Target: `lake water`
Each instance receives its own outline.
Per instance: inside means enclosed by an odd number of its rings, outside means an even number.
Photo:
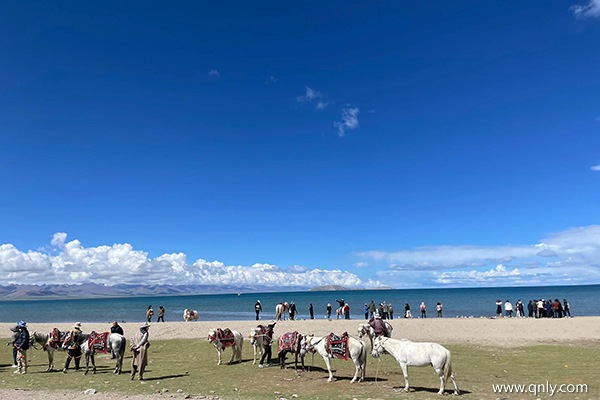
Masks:
[[[143,297],[53,300],[20,300],[0,301],[0,322],[14,322],[23,319],[29,322],[108,322],[114,320],[130,322],[144,321],[147,305],[152,305],[155,311],[154,322],[157,317],[157,310],[160,304],[166,308],[165,321],[181,321],[184,308],[199,310],[201,320],[254,320],[254,305],[257,299],[261,301],[263,307],[262,320],[273,319],[276,303],[295,301],[300,318],[308,318],[308,304],[313,304],[316,318],[325,318],[327,302],[335,309],[338,304],[335,299],[343,299],[351,306],[351,318],[360,319],[364,317],[364,305],[372,300],[377,304],[384,301],[393,304],[396,318],[403,316],[404,303],[409,303],[414,317],[419,315],[419,304],[423,301],[427,305],[428,317],[436,317],[435,306],[437,302],[443,303],[443,317],[490,317],[495,315],[497,298],[503,301],[510,300],[514,305],[519,298],[526,304],[531,299],[567,299],[570,303],[572,316],[600,316],[600,285],[579,286],[521,287],[436,289],[328,291],[222,294],[157,297]]]

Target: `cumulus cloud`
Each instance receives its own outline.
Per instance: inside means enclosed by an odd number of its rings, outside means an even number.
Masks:
[[[215,69],[210,69],[208,73],[208,76],[212,78],[220,78],[221,76],[220,72],[219,71]]]
[[[487,286],[512,285],[575,284],[600,283],[600,226],[592,225],[571,229],[551,235],[535,244],[508,246],[433,246],[393,252],[379,251],[370,251],[358,253],[359,257],[373,262],[386,263],[388,269],[376,275],[395,287],[424,286]]]
[[[600,171],[600,165],[596,165],[589,168],[592,170],[593,171]]]
[[[51,244],[57,249],[56,254],[47,254],[36,251],[21,251],[11,244],[0,244],[0,271],[6,284],[67,284],[92,283],[111,285],[119,283],[132,284],[155,284],[237,285],[241,286],[256,285],[283,288],[290,286],[309,287],[328,285],[340,285],[353,288],[382,286],[379,282],[370,280],[364,281],[354,274],[339,269],[310,269],[304,266],[295,265],[285,268],[265,263],[257,263],[247,266],[229,266],[219,261],[208,261],[201,259],[190,262],[184,253],[164,254],[155,258],[150,258],[147,252],[136,250],[129,243],[86,247],[77,239],[67,241],[67,233],[57,233],[52,237]]]
[[[582,5],[574,5],[569,9],[572,11],[576,18],[580,19],[593,18],[600,18],[600,0],[589,0],[588,4]]]
[[[358,119],[359,109],[348,104],[342,111],[342,117],[341,121],[334,122],[334,126],[338,129],[338,137],[344,137],[346,130],[353,130],[358,128],[359,124]]]

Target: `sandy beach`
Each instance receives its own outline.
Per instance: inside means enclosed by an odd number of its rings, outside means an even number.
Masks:
[[[420,341],[431,341],[446,344],[454,343],[514,347],[538,344],[589,342],[600,340],[600,317],[577,317],[558,319],[506,318],[495,319],[481,318],[452,318],[400,319],[388,320],[394,328],[392,337]],[[151,339],[156,340],[178,338],[205,339],[209,330],[213,328],[229,328],[240,332],[247,336],[251,328],[257,325],[271,322],[271,320],[249,321],[209,321],[152,323],[150,330]],[[275,330],[276,336],[284,332],[293,331],[320,336],[333,332],[339,334],[346,332],[356,336],[358,324],[367,321],[358,319],[346,320],[336,320],[317,319],[313,320],[278,321]],[[50,332],[55,326],[61,330],[70,330],[73,324],[61,323],[41,323],[29,322],[29,332]],[[108,331],[111,323],[83,323],[83,333]],[[122,323],[126,337],[130,337],[142,323]],[[0,330],[5,338],[10,334],[9,328],[14,324],[0,323]]]

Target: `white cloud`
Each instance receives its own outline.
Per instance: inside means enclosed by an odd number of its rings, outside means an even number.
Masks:
[[[212,78],[220,78],[221,76],[220,72],[219,71],[215,69],[211,69],[208,73],[208,76]]]
[[[589,168],[592,170],[593,171],[600,171],[600,165],[596,165]]]
[[[592,18],[600,18],[600,0],[589,0],[588,4],[584,5],[574,5],[569,9],[574,13],[575,17],[579,19]]]
[[[345,136],[346,130],[353,130],[358,128],[359,124],[358,119],[359,109],[350,105],[342,110],[342,120],[334,122],[334,126],[338,129],[338,136],[341,137]]]
[[[316,102],[315,108],[319,110],[325,109],[329,104],[325,99],[325,97],[322,93],[307,86],[304,95],[297,96],[297,101],[300,103]]]
[[[364,262],[358,262],[353,264],[354,267],[357,268],[365,268],[369,266],[369,263],[362,261]]]
[[[387,283],[395,287],[436,286],[444,285],[459,286],[479,286],[565,284],[583,284],[600,283],[600,226],[592,225],[571,229],[551,235],[535,244],[510,246],[443,246],[423,247],[395,252],[373,251],[358,253],[361,258],[387,264],[388,270],[376,274]]]
[[[129,243],[86,247],[78,240],[67,241],[67,233],[56,233],[50,243],[58,248],[57,253],[52,255],[34,251],[22,252],[11,244],[0,245],[0,272],[6,284],[73,284],[93,282],[99,284],[113,285],[118,283],[139,284],[168,284],[229,285],[262,285],[277,288],[284,288],[289,286],[310,287],[326,285],[340,285],[353,288],[382,286],[379,282],[370,280],[364,281],[354,274],[343,270],[310,269],[304,266],[294,265],[286,268],[264,263],[256,263],[249,266],[228,266],[219,261],[208,261],[200,259],[190,263],[184,253],[164,254],[153,259],[149,257],[147,252],[135,250]]]

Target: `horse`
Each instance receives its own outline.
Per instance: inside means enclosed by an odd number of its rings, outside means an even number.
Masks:
[[[275,312],[275,318],[273,318],[277,321],[281,320],[285,320],[285,313],[289,311],[289,305],[287,302],[283,302],[276,305]]]
[[[109,349],[109,342],[110,344],[110,350],[117,358],[117,362],[114,373],[119,375],[122,371],[122,367],[126,346],[126,340],[124,336],[117,333],[112,333],[106,332],[99,334],[91,333],[93,334],[81,334],[81,340],[79,343],[82,353],[85,357],[85,368],[84,375],[88,375],[90,362],[91,360],[93,374],[96,374],[95,355],[96,351],[102,352],[106,353]],[[70,344],[71,338],[71,332],[67,332],[65,339],[62,346],[65,351]]]
[[[66,333],[67,332],[60,332],[56,327],[51,333],[43,334],[44,333],[33,332],[30,338],[30,345],[37,349],[35,346],[36,343],[41,345],[43,350],[47,352],[48,356],[48,367],[46,371],[47,372],[54,370],[54,351],[58,350],[59,351],[63,350],[62,346]]]
[[[327,367],[329,374],[328,382],[332,382],[335,379],[332,373],[330,359],[334,357],[333,353],[328,347],[328,337],[321,337],[305,336],[302,340],[301,344],[300,355],[303,356],[308,352],[318,352],[323,358]],[[357,339],[348,336],[347,347],[347,356],[352,359],[356,368],[354,376],[350,383],[361,381],[365,378],[366,366],[366,356],[367,352],[364,343]]]
[[[393,356],[399,364],[402,370],[405,382],[404,392],[409,392],[408,370],[408,366],[423,366],[432,365],[440,380],[440,388],[437,394],[442,395],[449,377],[452,381],[454,386],[454,394],[459,396],[460,392],[452,372],[450,351],[444,347],[436,343],[414,342],[407,340],[397,340],[380,336],[375,339],[372,356],[376,358],[385,352],[387,352]]]
[[[256,327],[252,327],[250,331],[250,342],[253,346],[253,365],[257,364],[256,363],[257,357],[261,357],[264,352],[264,342],[263,337],[265,329],[261,324]]]
[[[197,310],[193,310],[185,309],[183,313],[183,318],[185,322],[198,320],[199,316],[199,314]]]
[[[374,328],[369,324],[367,323],[361,323],[358,327],[358,334],[359,338],[362,338],[365,334],[369,337],[371,345],[371,348],[373,348],[373,339],[375,336]],[[385,336],[390,338],[393,330],[393,326],[389,323],[386,321],[384,321],[388,334]]]
[[[216,365],[221,365],[221,354],[225,349],[225,348],[230,346],[232,347],[233,353],[229,364],[232,364],[237,357],[239,363],[242,361],[242,357],[243,337],[241,333],[227,329],[224,330],[218,329],[209,330],[207,339],[209,343],[213,344],[217,351],[218,360]]]
[[[301,345],[303,335],[302,335],[296,331],[292,332],[287,332],[282,335],[279,339],[278,357],[281,369],[285,369],[286,353],[293,353],[295,356],[295,370],[297,370],[298,362],[298,356],[300,355]],[[302,354],[301,358],[302,370],[306,369],[305,368],[304,361],[304,357]]]

